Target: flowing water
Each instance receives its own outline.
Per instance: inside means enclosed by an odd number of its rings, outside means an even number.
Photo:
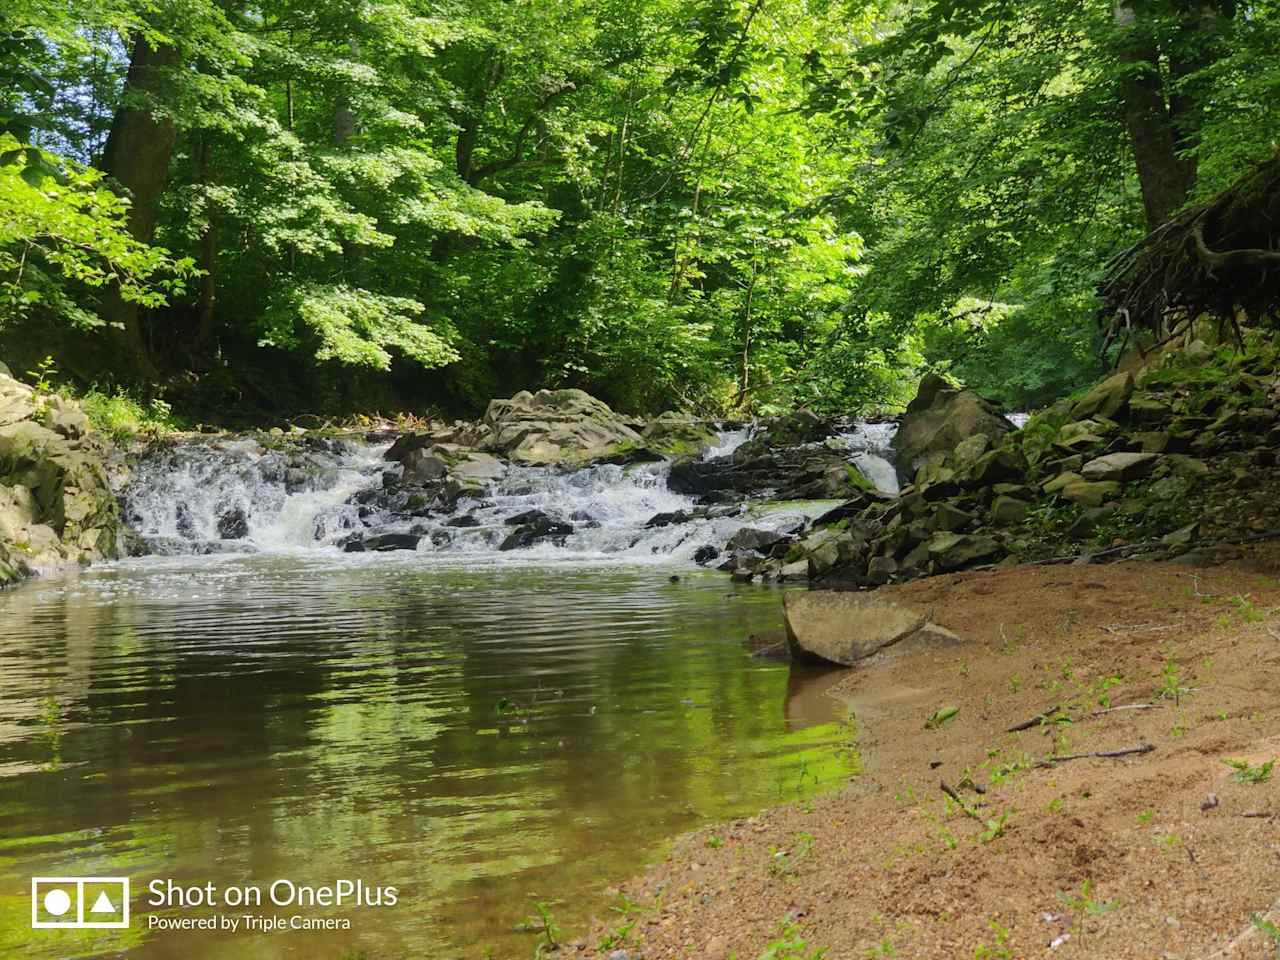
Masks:
[[[0,596],[0,956],[221,960],[225,958],[338,957],[351,948],[376,957],[529,957],[534,939],[512,927],[546,900],[567,928],[607,909],[606,884],[635,873],[681,831],[842,784],[857,768],[841,704],[822,694],[823,679],[748,655],[745,637],[780,627],[780,590],[734,583],[687,560],[698,544],[726,537],[741,523],[782,525],[822,505],[786,506],[650,529],[647,517],[692,505],[665,488],[665,466],[598,467],[568,475],[513,469],[473,512],[477,525],[451,528],[446,515],[409,519],[387,515],[363,494],[381,483],[381,448],[347,444],[318,450],[304,471],[248,440],[191,447],[144,462],[127,497],[128,510],[152,546],[167,553],[35,580]],[[351,929],[324,932],[154,931],[152,918],[214,914],[148,906],[148,882],[264,887],[281,878],[312,887],[348,880],[397,889],[397,905],[212,911],[342,918]],[[129,930],[32,931],[28,892],[31,876],[131,876],[134,920]],[[533,507],[585,518],[564,542],[509,553],[494,549],[511,515]],[[333,544],[354,529],[426,524],[418,550],[344,554]],[[248,536],[219,540],[218,522],[238,510]]]

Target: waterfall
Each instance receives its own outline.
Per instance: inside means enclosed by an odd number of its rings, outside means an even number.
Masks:
[[[267,446],[252,437],[228,441],[192,441],[166,447],[141,459],[121,497],[127,518],[152,553],[173,554],[339,549],[353,534],[405,534],[418,539],[416,551],[467,560],[495,555],[520,524],[508,522],[535,512],[572,528],[572,534],[542,538],[518,551],[501,552],[502,557],[604,557],[689,560],[700,547],[720,547],[743,526],[794,532],[829,505],[779,503],[706,507],[667,488],[668,462],[625,465],[598,464],[571,471],[509,464],[501,478],[488,484],[481,499],[461,499],[453,508],[429,504],[408,510],[384,493],[384,475],[398,476],[400,465],[381,459],[387,446],[329,439]],[[749,430],[723,431],[707,455],[733,449],[747,438]]]
[[[840,441],[844,443],[849,451],[849,459],[878,490],[895,494],[900,490],[897,472],[892,462],[893,458],[892,441],[898,430],[898,423],[894,421],[879,422],[857,422],[849,430],[836,434]]]

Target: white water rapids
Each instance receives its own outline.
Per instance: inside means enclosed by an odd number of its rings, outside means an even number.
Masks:
[[[283,449],[268,449],[252,438],[175,444],[140,461],[123,496],[127,518],[152,553],[177,554],[335,549],[350,534],[408,533],[422,537],[416,551],[476,559],[494,553],[515,527],[507,520],[535,509],[575,528],[566,538],[547,538],[517,552],[529,558],[602,557],[689,560],[701,546],[722,546],[742,526],[793,532],[832,504],[824,501],[698,507],[693,498],[668,489],[669,464],[595,465],[567,473],[540,467],[507,466],[503,477],[489,484],[482,500],[462,499],[453,511],[432,507],[402,514],[388,510],[382,497],[383,473],[400,469],[382,458],[387,446],[321,439]],[[886,458],[896,424],[859,424],[827,442],[846,446],[850,460],[880,489],[897,491],[897,476]],[[752,435],[749,427],[722,431],[704,457],[727,456]],[[692,519],[650,526],[658,514],[692,514]]]

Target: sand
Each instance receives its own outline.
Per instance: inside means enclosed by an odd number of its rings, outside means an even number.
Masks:
[[[895,601],[932,609],[934,620],[965,638],[961,646],[884,654],[847,672],[833,690],[850,702],[863,770],[843,791],[702,830],[679,840],[664,861],[619,888],[635,907],[597,921],[589,936],[566,949],[579,957],[757,959],[778,939],[784,923],[807,945],[774,957],[867,958],[1151,958],[1277,957],[1276,944],[1250,918],[1269,915],[1280,930],[1280,772],[1259,783],[1238,783],[1226,759],[1258,765],[1280,756],[1280,583],[1265,556],[1245,563],[1203,569],[1174,563],[1035,567],[932,578],[883,589]],[[1049,757],[1147,746],[1149,753],[1036,765]],[[1056,705],[1072,720],[1005,732]],[[925,729],[925,720],[944,705],[960,709],[941,729]],[[967,812],[942,792],[944,781],[963,799]]]

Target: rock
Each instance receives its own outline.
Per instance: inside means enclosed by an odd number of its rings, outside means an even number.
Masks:
[[[89,419],[74,403],[56,395],[47,401],[42,419],[44,425],[65,438],[74,440],[82,437],[89,431]]]
[[[872,557],[868,564],[867,580],[876,585],[887,584],[899,568],[898,562],[892,557]]]
[[[721,555],[719,549],[711,545],[704,545],[697,548],[693,555],[694,561],[699,564],[705,564],[716,559]]]
[[[1060,495],[1066,499],[1081,506],[1096,507],[1109,500],[1119,497],[1122,491],[1122,483],[1115,481],[1090,481],[1080,480],[1068,484],[1060,490]]]
[[[1060,443],[1067,444],[1075,438],[1083,436],[1089,437],[1094,441],[1099,440],[1115,432],[1119,425],[1103,418],[1074,421],[1065,424],[1059,429],[1056,440]]]
[[[667,512],[656,514],[647,521],[645,525],[646,528],[654,528],[663,527],[675,524],[680,524],[688,522],[692,517],[685,511],[679,510],[677,511]]]
[[[1025,476],[1027,465],[1020,452],[1009,448],[1000,448],[984,455],[975,462],[965,476],[965,485],[970,488],[991,486],[998,482],[1006,482],[1019,481]]]
[[[1161,538],[1162,543],[1172,546],[1188,546],[1200,538],[1200,525],[1197,521],[1169,533]]]
[[[951,460],[956,469],[965,470],[990,449],[992,442],[991,437],[985,434],[976,434],[958,443],[951,454]]]
[[[1004,549],[996,540],[988,536],[951,533],[938,533],[927,544],[930,561],[940,570],[953,570],[997,559],[1004,554]]]
[[[364,537],[362,550],[382,552],[401,550],[415,550],[423,537],[410,533],[384,533]]]
[[[736,532],[728,542],[727,547],[730,551],[743,551],[748,550],[760,552],[767,552],[777,544],[785,542],[789,539],[780,533],[754,528],[744,527]]]
[[[1045,482],[1041,488],[1044,493],[1048,494],[1059,493],[1066,487],[1083,481],[1083,477],[1077,473],[1071,472],[1065,472]]]
[[[1084,457],[1080,455],[1073,455],[1046,462],[1043,468],[1044,472],[1048,475],[1066,473],[1078,473],[1084,462]]]
[[[216,524],[219,537],[226,540],[242,539],[248,535],[248,525],[246,513],[242,507],[237,506],[221,514]]]
[[[1125,482],[1148,475],[1160,460],[1159,455],[1150,453],[1122,453],[1110,454],[1090,461],[1083,466],[1081,474],[1086,481],[1114,481]]]
[[[478,518],[470,514],[465,514],[445,521],[445,526],[460,528],[469,528],[479,526],[481,522]]]
[[[1084,510],[1074,519],[1067,532],[1069,537],[1078,540],[1086,539],[1092,536],[1101,522],[1112,515],[1116,511],[1111,507],[1092,507]]]
[[[1140,451],[1144,453],[1157,454],[1184,450],[1189,448],[1189,444],[1182,438],[1166,432],[1149,431],[1136,433],[1131,436],[1132,442],[1137,445]]]
[[[950,503],[943,502],[936,506],[929,528],[932,531],[959,531],[976,522],[978,518],[975,514],[961,509]],[[913,537],[916,543],[929,538],[926,536]]]
[[[504,520],[504,524],[514,526],[528,524],[537,524],[552,519],[544,511],[533,509],[509,517]]]
[[[915,398],[909,404],[893,442],[899,473],[909,475],[932,453],[952,453],[959,444],[977,435],[985,435],[994,445],[1012,430],[1012,426],[992,404],[970,391],[953,388],[937,375],[929,374],[922,379]]]
[[[962,486],[953,479],[938,479],[925,485],[917,485],[918,496],[927,502],[933,503],[959,496],[963,491]]]
[[[557,540],[566,537],[575,531],[572,525],[552,520],[544,515],[541,519],[517,527],[499,546],[499,551],[506,551],[525,548],[531,546],[540,540],[547,539]]]
[[[483,444],[486,450],[506,456],[513,461],[528,464],[545,464],[562,462],[581,463],[613,456],[626,446],[642,446],[641,437],[604,403],[581,390],[560,390],[521,391],[509,399],[497,399],[490,402],[482,421],[490,432]]]
[[[1131,372],[1122,372],[1114,375],[1098,384],[1074,405],[1070,414],[1074,420],[1082,420],[1099,415],[1114,419],[1127,407],[1134,390],[1134,379]]]
[[[1021,524],[1026,518],[1029,506],[1026,501],[1005,495],[999,495],[993,501],[990,508],[990,515],[992,523],[1002,526]]]
[[[448,462],[424,448],[418,448],[409,452],[401,462],[403,466],[403,480],[407,483],[422,485],[444,478],[449,472]]]
[[[800,560],[790,563],[784,564],[780,569],[778,579],[786,581],[804,580],[809,578],[809,562],[806,560]]]
[[[469,452],[464,459],[454,465],[450,471],[451,475],[461,480],[488,482],[496,481],[505,476],[507,468],[501,461],[489,454],[481,452]]]
[[[1174,475],[1189,478],[1198,478],[1207,477],[1210,472],[1209,468],[1203,460],[1188,456],[1176,455],[1167,455],[1164,459]]]
[[[807,569],[810,576],[816,578],[823,576],[837,565],[841,558],[839,545],[835,536],[830,536],[824,538],[819,542],[806,549],[806,558]]]
[[[825,662],[848,666],[892,645],[915,639],[958,640],[953,634],[931,623],[924,613],[880,598],[873,594],[835,591],[810,591],[784,594],[784,612],[788,643],[796,659]]]
[[[1168,421],[1172,416],[1172,409],[1168,403],[1142,394],[1134,394],[1129,401],[1129,420],[1135,424],[1142,425],[1160,424]]]
[[[705,422],[686,415],[673,412],[664,412],[646,425],[641,435],[645,446],[671,459],[691,458],[698,457],[715,442],[715,434]]]
[[[119,506],[108,483],[103,452],[93,437],[84,433],[87,422],[74,402],[44,396],[38,404],[34,390],[12,378],[0,374],[0,587],[13,579],[46,569],[126,555],[129,533],[120,516]],[[57,430],[36,422],[40,415]]]

